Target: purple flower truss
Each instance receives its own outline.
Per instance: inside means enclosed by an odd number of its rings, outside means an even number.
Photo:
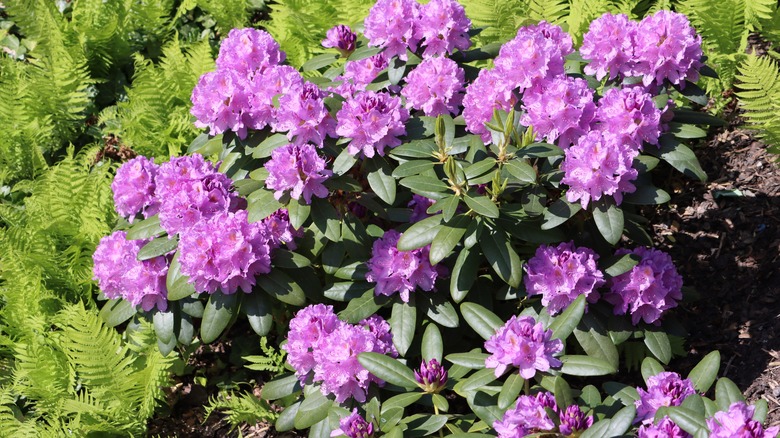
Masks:
[[[332,437],[341,436],[345,436],[348,438],[372,438],[374,433],[374,428],[373,423],[368,422],[358,413],[357,408],[353,408],[352,414],[339,420],[339,428],[333,431],[330,436]]]
[[[563,351],[563,342],[559,339],[552,339],[552,330],[545,330],[542,323],[538,323],[530,316],[513,317],[493,335],[490,339],[485,342],[485,349],[492,354],[486,360],[486,368],[495,368],[496,377],[502,375],[509,366],[515,366],[519,368],[520,374],[524,379],[529,379],[535,376],[537,371],[547,372],[550,368],[561,366],[562,362],[553,356]]]
[[[563,412],[559,414],[560,420],[559,432],[563,435],[571,435],[577,432],[581,432],[592,426],[593,422],[593,416],[586,416],[585,414],[578,405],[569,405]]]
[[[166,280],[168,268],[168,262],[165,256],[160,256],[142,261],[137,260],[138,253],[147,241],[135,240],[127,240],[125,231],[116,231],[110,235],[103,237],[100,241],[93,255],[93,274],[105,296],[110,299],[125,299],[134,306],[141,305],[144,311],[149,311],[156,306],[161,311],[167,310],[167,295]]]
[[[299,310],[294,317],[290,320],[287,344],[283,346],[287,353],[287,361],[294,369],[296,375],[301,382],[305,382],[309,374],[314,368],[316,364],[313,352],[319,345],[321,341],[343,323],[335,314],[332,306],[321,304],[315,304]]]
[[[612,278],[609,283],[610,291],[604,295],[604,299],[615,306],[614,314],[623,314],[630,313],[635,326],[641,319],[648,323],[657,323],[666,310],[676,307],[678,301],[682,299],[682,278],[678,273],[670,256],[665,252],[652,248],[639,247],[631,251],[623,249],[616,251],[617,255],[633,253],[641,258],[640,262],[629,271]]]
[[[209,128],[209,135],[217,135],[229,130],[236,132],[241,138],[245,138],[247,133],[247,122],[252,119],[248,113],[249,109],[248,94],[245,89],[249,80],[234,70],[225,69],[209,72],[201,76],[192,93],[191,99],[192,105],[191,112],[196,119],[195,126],[199,128]]]
[[[609,79],[613,80],[619,76],[633,76],[635,40],[638,26],[637,22],[631,20],[624,14],[615,15],[610,13],[606,13],[591,22],[588,32],[584,35],[580,53],[583,58],[591,62],[584,67],[584,72],[589,75],[595,75],[599,81],[608,74]]]
[[[714,417],[706,420],[707,427],[710,431],[710,438],[775,438],[780,430],[778,426],[771,427],[765,430],[760,422],[752,419],[756,408],[740,401],[731,404],[727,412],[722,411],[715,413]]]
[[[641,150],[643,141],[658,146],[658,139],[661,133],[661,110],[656,107],[651,95],[636,87],[619,89],[615,88],[609,89],[599,101],[595,115],[595,119],[599,124],[600,129],[609,131],[635,144],[637,149]]]
[[[434,358],[429,361],[423,359],[419,369],[414,371],[415,378],[426,393],[438,393],[445,387],[448,377],[448,371]]]
[[[262,73],[266,68],[277,65],[284,61],[286,57],[285,53],[281,51],[279,45],[270,34],[262,30],[247,28],[241,29],[232,29],[226,38],[222,41],[216,63],[218,69],[223,71],[230,70],[249,78],[256,72]]]
[[[401,234],[394,230],[387,230],[382,238],[376,240],[373,245],[371,258],[368,262],[369,271],[366,275],[367,281],[376,283],[375,294],[390,296],[396,292],[400,293],[400,297],[403,302],[409,302],[410,292],[414,292],[418,287],[424,291],[432,291],[436,280],[439,275],[443,275],[440,268],[431,266],[429,259],[430,246],[409,251],[401,251],[397,249],[397,243]]]
[[[656,424],[643,424],[638,430],[638,438],[692,438],[691,435],[684,431],[667,416],[664,416],[663,419]]]
[[[322,46],[326,48],[336,48],[343,56],[347,56],[356,49],[356,44],[357,36],[348,25],[337,25],[327,31],[326,39],[322,40]]]
[[[325,160],[318,155],[316,149],[313,145],[307,144],[300,146],[290,144],[273,150],[271,159],[266,163],[265,167],[270,174],[266,179],[266,185],[270,190],[275,190],[274,196],[278,201],[284,194],[288,193],[292,199],[299,200],[303,198],[306,204],[311,204],[312,195],[321,198],[327,197],[329,191],[322,183],[333,174],[330,170],[325,169]]]
[[[397,55],[402,61],[407,59],[406,49],[416,50],[419,40],[416,36],[420,10],[420,5],[414,0],[378,0],[372,8],[364,21],[364,34],[369,40],[369,45],[385,48],[384,54],[389,58]]]
[[[636,44],[634,52],[636,65],[636,75],[642,75],[644,85],[648,86],[653,83],[660,85],[666,80],[683,88],[686,80],[693,82],[698,81],[702,54],[701,37],[692,26],[686,16],[682,14],[664,10],[660,10],[654,14],[646,17],[639,23],[636,35]]]
[[[162,164],[159,168],[156,180],[156,196],[160,203],[159,217],[161,226],[172,236],[188,229],[197,223],[233,209],[238,201],[238,196],[231,191],[232,181],[225,175],[218,172],[210,162],[205,161],[201,155],[194,154],[190,156],[173,158],[167,163]]]
[[[158,168],[153,159],[139,156],[121,165],[111,185],[115,207],[119,215],[128,219],[132,223],[135,217],[140,213],[146,218],[157,213],[159,206],[159,202],[155,196],[155,182]]]
[[[407,84],[400,93],[405,97],[407,102],[406,107],[422,110],[425,115],[433,117],[444,114],[457,115],[463,98],[463,84],[465,80],[465,71],[459,67],[455,61],[444,57],[424,59],[419,65],[410,72],[406,79]]]
[[[373,315],[359,322],[358,325],[369,332],[375,340],[376,346],[376,351],[392,355],[396,358],[397,352],[393,342],[393,335],[390,330],[388,322],[378,315]]]
[[[370,159],[376,154],[383,156],[386,147],[395,147],[401,144],[401,140],[396,137],[406,134],[405,124],[409,117],[409,112],[402,106],[400,98],[381,92],[366,91],[357,93],[354,97],[348,97],[337,114],[338,124],[336,130],[337,135],[352,139],[348,146],[348,152],[356,157],[360,154]]]
[[[662,372],[654,376],[650,377],[647,381],[647,391],[641,388],[637,388],[640,398],[635,401],[637,412],[634,422],[637,423],[641,422],[648,425],[653,423],[653,418],[660,407],[679,406],[687,397],[696,393],[691,379],[682,379],[679,374],[672,372]]]
[[[249,128],[259,130],[269,125],[276,125],[277,110],[274,106],[274,97],[297,92],[303,88],[303,79],[300,74],[294,67],[284,65],[268,67],[263,73],[254,76],[248,90],[249,96],[249,117],[248,124]]]
[[[271,268],[269,239],[261,222],[248,223],[246,210],[241,210],[234,213],[224,211],[206,220],[201,220],[181,235],[179,245],[179,260],[181,273],[189,277],[189,282],[194,284],[196,291],[213,293],[219,290],[224,294],[234,294],[240,288],[246,293],[250,293],[255,284],[255,275],[269,273]]]
[[[563,183],[569,186],[565,196],[569,202],[580,202],[583,208],[587,208],[591,201],[598,201],[605,195],[611,195],[619,206],[622,201],[623,193],[633,193],[636,189],[632,182],[638,177],[638,171],[632,167],[633,159],[638,155],[638,151],[631,145],[624,143],[612,132],[596,130],[580,138],[577,143],[565,151],[565,157],[560,169],[564,172]]]
[[[552,394],[548,393],[539,393],[535,396],[525,395],[521,395],[518,399],[514,407],[507,410],[501,420],[493,423],[493,427],[498,433],[498,438],[522,438],[529,434],[545,431],[552,431],[555,427],[555,423],[549,417],[545,408],[546,407],[557,411]]]
[[[590,131],[591,123],[595,114],[596,107],[593,101],[593,93],[585,80],[563,76],[553,79],[536,81],[533,87],[527,89],[523,96],[523,108],[527,111],[520,119],[521,124],[532,127],[538,139],[545,137],[548,142],[553,143],[557,138],[559,147],[566,149],[583,135]]]
[[[435,202],[435,201],[420,195],[414,194],[413,193],[412,200],[408,203],[407,207],[411,208],[412,212],[409,221],[410,223],[414,223],[422,220],[431,216],[427,212],[428,208],[432,206]]]
[[[538,247],[534,256],[530,258],[525,266],[526,276],[525,281],[526,289],[529,296],[542,294],[542,303],[551,315],[555,315],[563,310],[580,295],[585,295],[588,302],[594,303],[598,300],[599,294],[596,289],[606,283],[601,272],[598,268],[596,262],[599,257],[595,252],[588,248],[583,247],[577,248],[573,242],[560,243],[557,247],[542,245]]]
[[[491,134],[485,124],[491,120],[495,109],[509,111],[518,100],[512,91],[513,87],[509,85],[498,70],[481,69],[476,80],[467,87],[463,103],[463,116],[466,122],[466,126],[468,131],[481,137],[483,143],[488,144],[491,140]]]
[[[456,50],[466,50],[472,45],[468,33],[472,23],[466,16],[465,9],[456,0],[432,0],[421,8],[420,17],[416,29],[416,37],[420,42],[420,46],[425,48],[422,54],[424,58],[438,55],[451,54]]]
[[[284,244],[291,250],[295,250],[297,246],[294,239],[303,237],[303,229],[295,230],[290,223],[288,210],[281,208],[261,221],[265,229],[269,240],[269,244],[272,249],[277,248]]]
[[[344,97],[352,96],[356,92],[365,90],[367,85],[371,83],[389,64],[388,60],[384,53],[380,53],[364,59],[353,61],[346,61],[343,74],[334,79],[334,82],[342,82],[336,87],[331,89],[331,91]]]
[[[299,89],[290,90],[279,99],[279,107],[276,113],[276,122],[273,126],[275,131],[287,131],[288,139],[299,145],[310,142],[321,148],[326,137],[335,137],[335,123],[324,104],[324,94],[315,84],[307,82]]]

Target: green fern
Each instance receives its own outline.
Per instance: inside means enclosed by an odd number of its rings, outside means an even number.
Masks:
[[[285,359],[286,353],[282,350],[278,350],[268,344],[267,337],[260,337],[260,346],[264,356],[247,356],[242,358],[250,363],[245,367],[256,371],[266,371],[275,374],[281,374],[285,369]]]
[[[197,0],[193,3],[212,16],[216,22],[217,29],[223,37],[227,35],[230,30],[234,28],[241,28],[247,25],[249,17],[248,11],[249,5],[248,0]]]
[[[273,410],[268,403],[251,393],[237,394],[233,392],[224,392],[210,398],[209,403],[205,408],[206,417],[208,417],[216,410],[225,412],[227,421],[234,427],[244,423],[248,423],[253,424],[261,421],[274,422],[278,416]]]
[[[736,93],[739,99],[739,104],[745,112],[744,116],[750,128],[758,130],[759,136],[770,146],[769,150],[774,153],[780,153],[780,64],[768,57],[760,57],[749,54],[739,66],[738,84]]]

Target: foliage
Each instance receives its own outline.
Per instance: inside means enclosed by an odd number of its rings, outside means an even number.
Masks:
[[[780,153],[780,67],[776,61],[768,57],[758,57],[751,54],[739,65],[739,73],[737,77],[739,81],[737,94],[740,105],[745,111],[745,115],[750,127],[758,130],[759,134],[770,147],[770,152]]]

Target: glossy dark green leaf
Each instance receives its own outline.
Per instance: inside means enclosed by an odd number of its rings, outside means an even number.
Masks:
[[[271,296],[284,303],[296,306],[304,306],[306,301],[304,292],[300,285],[291,277],[279,269],[274,269],[268,274],[261,274],[256,277],[257,285]]]
[[[265,189],[261,189],[254,192],[247,197],[247,209],[249,222],[256,222],[264,219],[284,206],[274,198],[274,192]]]
[[[501,279],[512,287],[519,288],[522,277],[522,264],[517,254],[511,246],[506,234],[500,230],[492,230],[489,232],[484,232],[480,241],[482,251],[488,262]]]
[[[654,169],[661,162],[658,158],[648,155],[640,155],[635,157],[632,163],[632,167],[636,168],[640,175],[648,172]]]
[[[602,420],[594,422],[594,424],[583,432],[580,436],[580,438],[602,438],[607,437],[606,433],[610,426],[612,420],[606,419],[602,419]]]
[[[521,377],[519,373],[511,373],[506,379],[498,396],[497,405],[500,409],[505,409],[515,402],[520,394],[522,392],[525,380]]]
[[[391,174],[391,170],[382,157],[375,157],[370,163],[373,170],[369,171],[367,178],[369,185],[376,195],[385,202],[390,205],[394,203],[396,195],[396,180]]]
[[[337,301],[345,302],[363,295],[368,290],[373,289],[373,283],[346,281],[348,282],[337,282],[327,288],[323,291],[323,295],[328,298]]]
[[[641,368],[641,373],[644,381],[647,382],[650,377],[657,375],[662,372],[664,372],[663,366],[655,359],[651,357],[647,357],[642,361]]]
[[[607,331],[598,318],[591,312],[583,315],[579,323],[573,332],[578,342],[588,356],[604,360],[614,368],[617,369],[619,360],[619,355],[616,347],[609,336]]]
[[[126,240],[142,240],[160,236],[165,233],[165,230],[160,226],[159,217],[156,215],[137,222],[131,226],[132,227],[126,231]]]
[[[349,61],[355,61],[363,59],[368,58],[378,53],[383,50],[382,48],[365,45],[356,49],[347,59]]]
[[[645,185],[639,185],[633,193],[627,193],[624,197],[623,202],[636,205],[657,205],[665,203],[671,199],[669,194],[665,191],[657,187]]]
[[[468,353],[455,353],[447,355],[445,359],[454,364],[462,366],[471,369],[481,369],[485,368],[485,361],[489,356],[488,354],[477,352],[470,352]]]
[[[695,84],[685,80],[684,88],[679,85],[674,85],[674,88],[683,96],[687,99],[699,105],[704,106],[708,105],[709,97],[705,91]]]
[[[460,307],[462,315],[468,325],[478,334],[484,339],[487,340],[495,334],[498,329],[504,325],[504,322],[495,314],[479,304],[468,302],[463,302]]]
[[[551,322],[548,328],[553,331],[553,338],[564,340],[572,333],[581,320],[584,314],[586,305],[584,295],[580,295],[559,315]]]
[[[271,304],[267,295],[258,292],[254,292],[244,296],[242,306],[247,316],[247,318],[254,332],[261,336],[266,336],[270,331],[273,326],[273,319],[271,309]]]
[[[457,312],[452,304],[445,296],[438,294],[425,294],[417,299],[421,301],[425,300],[425,305],[426,315],[432,320],[445,327],[451,328],[455,328],[459,326],[459,318]]]
[[[312,57],[314,58],[310,59],[301,66],[301,70],[305,72],[309,71],[318,70],[324,67],[330,66],[331,64],[335,63],[339,56],[335,54],[327,53]]]
[[[328,238],[331,242],[338,242],[341,238],[341,219],[333,206],[326,199],[316,198],[312,200],[312,210],[311,214],[315,227]]]
[[[474,196],[465,195],[463,199],[469,208],[481,216],[492,218],[497,218],[499,215],[498,207],[488,197],[480,195]]]
[[[373,314],[389,301],[386,296],[375,296],[373,288],[364,293],[361,297],[350,300],[346,308],[339,313],[340,318],[345,321],[350,323],[355,324]]]
[[[176,301],[188,297],[196,292],[193,284],[189,283],[189,278],[180,272],[179,255],[180,253],[177,251],[172,259],[168,270],[166,279],[167,297],[168,301]]]
[[[427,437],[434,435],[438,431],[447,423],[448,417],[443,415],[415,414],[403,420],[408,426],[403,435],[410,438]]]
[[[535,183],[537,176],[536,170],[523,160],[518,158],[515,158],[505,163],[504,166],[511,176],[512,176],[518,181],[522,183]]]
[[[342,175],[346,173],[353,167],[357,160],[348,150],[346,147],[336,158],[333,164],[332,172],[336,175]]]
[[[408,158],[432,158],[434,153],[437,149],[435,142],[431,139],[425,139],[421,140],[415,140],[392,149],[388,153],[393,156]]]
[[[279,415],[274,424],[274,429],[278,432],[283,432],[291,430],[294,428],[294,420],[302,401],[299,401],[285,408]]]
[[[672,357],[672,347],[668,336],[665,332],[658,330],[645,330],[644,342],[649,351],[663,364],[668,364]]]
[[[393,408],[403,408],[412,404],[419,400],[423,396],[423,392],[405,392],[407,393],[402,393],[389,398],[382,403],[382,414]]]
[[[634,405],[634,402],[640,398],[637,388],[618,382],[606,382],[603,386],[605,393],[618,400],[625,405]]]
[[[302,402],[295,416],[294,425],[297,430],[305,429],[310,427],[327,417],[330,408],[334,402],[323,395],[318,387],[315,390],[308,392]]]
[[[570,219],[582,209],[581,204],[577,203],[571,203],[564,198],[560,198],[552,204],[545,208],[543,215],[544,221],[541,226],[542,231],[554,228]]]
[[[456,196],[450,196],[436,202],[436,204],[441,204],[441,208],[440,210],[443,215],[443,221],[450,221],[454,217],[457,212],[460,201],[460,198]]]
[[[464,299],[476,280],[480,259],[478,250],[469,250],[464,248],[459,253],[452,271],[450,281],[450,292],[453,299],[457,304]]]
[[[176,340],[181,344],[185,346],[190,346],[196,335],[196,330],[193,323],[193,317],[185,313],[181,313],[178,317],[177,326],[178,324],[178,329],[176,335]]]
[[[603,436],[615,437],[622,436],[629,430],[636,416],[636,409],[634,405],[628,405],[620,410],[612,417],[608,428]]]
[[[465,168],[464,172],[466,178],[470,183],[471,185],[475,184],[471,181],[474,179],[487,174],[491,172],[495,169],[496,165],[496,160],[488,158],[490,159],[486,159],[478,161]]]
[[[469,406],[474,413],[483,421],[488,424],[493,424],[497,421],[500,421],[503,416],[504,411],[498,408],[497,403],[497,395],[488,395],[487,393],[480,391],[472,391],[467,394],[466,400]]]
[[[699,393],[706,393],[715,381],[720,367],[720,353],[716,350],[706,355],[691,371],[688,375],[687,378],[691,380],[694,387]]]
[[[622,235],[624,226],[624,216],[622,210],[616,206],[613,202],[606,202],[603,198],[602,200],[593,202],[593,217],[599,231],[606,241],[613,245],[617,243]]]
[[[310,214],[311,210],[311,206],[304,203],[304,201],[291,200],[287,206],[289,216],[290,224],[294,229],[300,229],[308,218]]]
[[[658,156],[680,172],[689,177],[697,179],[702,182],[706,181],[707,176],[695,155],[691,149],[670,135],[663,135],[660,139],[660,149],[651,148],[647,148],[645,152]]]
[[[386,432],[397,425],[404,416],[404,408],[399,406],[393,406],[389,408],[385,409],[385,406],[383,404],[383,414],[379,417],[373,417],[379,419],[380,429],[382,432]],[[406,393],[410,395],[415,394],[419,397],[422,393]]]
[[[274,150],[289,143],[286,134],[277,133],[272,135],[271,135],[260,143],[252,152],[253,158],[266,158],[271,156]]]
[[[222,148],[222,134],[216,136],[212,138],[206,133],[204,133],[197,136],[188,147],[187,154],[198,153],[204,156],[209,156],[218,153]]]
[[[481,389],[498,378],[495,375],[495,369],[490,368],[486,368],[477,371],[466,379],[459,382],[455,385],[454,389],[458,394],[463,395],[469,392]]]
[[[217,339],[228,326],[236,313],[238,309],[238,297],[237,293],[227,295],[218,291],[210,295],[209,300],[205,307],[200,329],[201,339],[204,343],[210,343]]]
[[[382,354],[367,352],[358,354],[358,362],[371,373],[381,379],[394,385],[410,390],[418,387],[413,372],[403,364],[397,360]]]
[[[311,261],[302,255],[282,248],[277,248],[273,253],[272,262],[274,266],[291,269],[306,267],[311,265]]]
[[[368,267],[366,263],[360,262],[355,262],[348,265],[341,267],[333,274],[336,278],[346,280],[364,280],[366,275],[368,272]]]
[[[152,317],[155,333],[157,337],[162,343],[166,344],[170,343],[171,339],[175,339],[174,334],[174,313],[171,311],[162,312],[158,310],[155,310]]]
[[[720,411],[728,411],[732,403],[739,402],[744,402],[745,400],[739,387],[732,381],[726,377],[722,377],[717,381],[715,389],[715,399]]]
[[[613,277],[620,275],[631,270],[641,261],[641,257],[635,254],[624,254],[622,255],[616,255],[602,260],[600,264],[605,273]]]
[[[682,108],[676,108],[673,112],[673,117],[672,121],[679,123],[695,124],[717,126],[725,126],[727,121],[703,112],[689,110]]]
[[[392,176],[396,178],[402,178],[421,174],[434,168],[435,162],[430,160],[411,160],[401,164],[392,171]]]
[[[689,139],[703,138],[707,136],[707,131],[690,124],[681,124],[673,122],[669,124],[669,129],[667,132],[673,135],[678,138]]]
[[[554,379],[553,390],[554,398],[555,396],[556,406],[563,412],[567,406],[574,404],[574,400],[571,388],[570,386],[562,376],[556,376]]]
[[[417,175],[404,178],[399,181],[399,184],[410,189],[412,192],[428,197],[429,194],[434,194],[443,193],[449,191],[449,187],[442,181],[434,177],[426,175]]]
[[[670,417],[672,421],[685,431],[695,436],[699,431],[707,430],[706,424],[703,416],[692,410],[681,407],[683,406],[667,407],[664,406],[658,409],[657,415],[666,415]]]
[[[564,154],[563,150],[559,147],[555,145],[546,143],[533,143],[518,150],[516,154],[519,157],[538,158],[559,156],[563,156]]]
[[[413,340],[416,328],[416,308],[413,302],[410,303],[396,302],[392,306],[391,316],[388,321],[393,335],[393,342],[400,356],[404,357]]]
[[[600,376],[614,373],[618,370],[605,360],[583,355],[565,355],[559,358],[562,362],[561,372],[564,374],[579,376]]]
[[[414,224],[403,233],[399,239],[397,246],[400,251],[409,251],[427,246],[431,243],[438,232],[438,228],[442,219],[442,215],[436,215],[422,220]]]
[[[137,260],[141,261],[150,259],[167,254],[177,249],[179,239],[175,238],[170,239],[166,236],[162,236],[154,239],[146,244],[138,251]]]
[[[470,219],[464,215],[458,215],[449,222],[441,224],[431,244],[429,255],[429,260],[431,265],[435,265],[451,254],[452,250],[457,246],[465,232]]]
[[[130,319],[137,313],[135,307],[127,301],[123,299],[108,300],[102,308],[99,314],[100,318],[110,327],[114,327]]]
[[[427,325],[422,338],[421,351],[423,359],[430,361],[431,359],[435,359],[440,363],[442,363],[443,348],[443,342],[440,330],[436,324],[431,323]]]
[[[261,393],[261,398],[265,400],[276,400],[290,395],[300,390],[301,388],[298,378],[293,374],[277,376],[263,385]]]

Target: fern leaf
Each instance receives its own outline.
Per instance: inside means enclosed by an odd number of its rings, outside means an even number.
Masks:
[[[760,57],[750,54],[739,66],[738,84],[736,93],[739,99],[739,103],[745,112],[744,116],[751,128],[758,130],[759,136],[770,145],[770,150],[775,153],[780,153],[780,67],[777,62],[766,56]]]

